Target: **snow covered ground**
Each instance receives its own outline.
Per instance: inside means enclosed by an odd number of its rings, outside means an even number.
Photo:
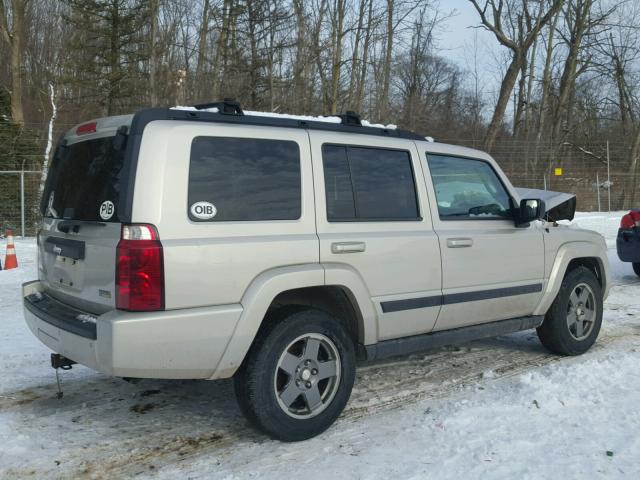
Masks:
[[[530,331],[400,359],[361,365],[350,405],[335,426],[317,438],[297,444],[284,444],[266,439],[249,428],[235,404],[230,382],[144,380],[134,385],[77,366],[62,375],[64,398],[57,400],[54,373],[48,364],[50,352],[31,335],[22,319],[19,283],[36,277],[34,240],[17,240],[20,269],[0,273],[0,478],[122,478],[131,476],[169,478],[276,479],[295,477],[309,479],[343,478],[524,479],[640,478],[640,280],[615,255],[615,237],[622,212],[579,214],[574,224],[599,231],[607,237],[614,285],[605,306],[604,325],[596,347],[579,358],[558,358],[547,353]]]

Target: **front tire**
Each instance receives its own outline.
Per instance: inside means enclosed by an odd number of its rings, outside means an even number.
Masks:
[[[558,294],[546,315],[543,323],[537,330],[538,336],[545,347],[552,352],[561,355],[578,355],[587,351],[595,342],[601,328],[603,309],[603,296],[601,287],[593,272],[584,267],[579,267],[566,274]]]
[[[269,320],[258,335],[243,364],[234,377],[236,396],[242,412],[253,425],[271,437],[284,441],[300,441],[316,436],[328,428],[342,412],[350,396],[355,377],[355,354],[353,342],[345,326],[336,319],[322,311],[308,309],[291,313]]]
[[[640,263],[632,263],[632,265],[633,269],[636,274],[636,275],[640,276]]]

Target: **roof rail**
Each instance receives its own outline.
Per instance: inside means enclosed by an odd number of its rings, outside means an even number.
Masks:
[[[229,115],[245,115],[240,105],[240,103],[233,98],[225,98],[220,102],[215,102],[203,104],[193,105],[198,110],[204,110],[213,108],[217,108],[219,113]]]
[[[425,137],[413,132],[397,128],[388,128],[376,126],[363,125],[357,113],[349,111],[344,114],[338,115],[341,119],[340,123],[317,120],[309,117],[303,118],[296,118],[292,116],[274,117],[267,115],[254,115],[250,112],[243,112],[238,102],[228,98],[220,102],[197,105],[188,109],[155,107],[140,110],[134,115],[129,134],[133,136],[141,134],[147,123],[159,120],[176,120],[215,123],[291,128],[369,135],[400,138],[425,141]],[[210,111],[214,107],[218,111]]]

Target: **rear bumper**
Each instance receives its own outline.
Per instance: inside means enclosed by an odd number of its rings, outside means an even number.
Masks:
[[[96,317],[95,324],[86,318],[78,321],[75,309],[59,305],[55,307],[41,308],[33,295],[43,291],[38,281],[23,284],[24,315],[27,324],[35,336],[52,350],[78,363],[112,376],[146,378],[200,379],[211,378],[232,336],[242,311],[241,305],[230,305],[156,312],[137,313],[114,310]],[[90,333],[93,326],[95,334]]]
[[[640,228],[635,228],[631,230],[625,230],[621,229],[619,230],[616,242],[617,252],[621,261],[626,262],[640,263]]]

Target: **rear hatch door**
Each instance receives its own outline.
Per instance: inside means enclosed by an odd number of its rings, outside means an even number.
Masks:
[[[39,258],[39,277],[47,294],[65,303],[87,312],[98,314],[115,308],[115,279],[116,249],[121,233],[121,223],[118,208],[126,181],[122,177],[124,171],[126,136],[126,128],[130,124],[131,116],[107,118],[84,124],[70,131],[57,147],[48,176],[42,202],[43,224],[38,238]]]

